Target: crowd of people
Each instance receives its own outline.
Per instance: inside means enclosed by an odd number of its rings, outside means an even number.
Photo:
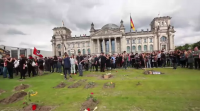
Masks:
[[[13,74],[15,71],[16,77],[20,72],[20,79],[25,79],[26,75],[29,77],[33,77],[37,75],[43,75],[45,70],[46,71],[51,72],[64,73],[64,76],[66,80],[67,78],[67,74],[69,77],[73,77],[70,75],[76,75],[78,72],[79,76],[83,76],[83,70],[88,71],[98,71],[105,72],[105,68],[107,70],[111,70],[117,68],[125,68],[123,69],[131,68],[135,68],[137,69],[142,68],[146,68],[169,67],[173,67],[173,69],[176,69],[178,65],[179,66],[183,68],[196,69],[200,69],[200,52],[196,46],[193,50],[187,50],[189,51],[184,50],[182,51],[178,50],[170,52],[160,51],[155,51],[151,53],[143,53],[139,54],[137,53],[133,53],[127,54],[125,50],[122,54],[115,54],[111,55],[102,53],[99,56],[95,55],[81,55],[81,52],[78,53],[78,55],[74,55],[70,56],[66,53],[65,53],[64,57],[56,57],[58,56],[41,58],[33,57],[30,54],[28,58],[21,54],[19,59],[10,57],[10,54],[6,54],[6,56],[1,59],[0,60],[0,75],[3,75],[3,78],[7,78],[7,77],[11,79],[13,78]]]

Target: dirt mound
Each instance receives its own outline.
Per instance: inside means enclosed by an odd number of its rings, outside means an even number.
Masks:
[[[20,85],[15,87],[15,91],[20,91],[28,88],[29,86],[30,85],[22,84]]]
[[[72,82],[76,80],[72,78],[70,78],[66,80],[69,82]]]
[[[91,97],[90,99],[86,101],[82,104],[81,109],[80,111],[84,111],[85,109],[90,108],[90,111],[93,111],[96,106],[97,106],[98,102],[99,101],[94,101]]]
[[[54,109],[50,106],[43,106],[35,105],[37,106],[35,111],[51,111],[51,109]],[[31,104],[27,106],[22,110],[25,111],[32,111],[32,105],[34,104]]]
[[[155,74],[164,74],[164,73],[157,71],[149,70],[145,70],[144,73],[144,74],[148,75],[149,74],[157,75]]]
[[[109,82],[107,83],[105,83],[103,87],[106,88],[115,88],[115,83]]]
[[[18,92],[7,98],[0,100],[0,103],[4,104],[8,104],[13,103],[17,101],[22,99],[23,97],[27,95],[27,93],[23,91],[19,92]]]
[[[86,89],[90,88],[94,88],[96,85],[96,83],[92,82],[88,82],[85,86]]]
[[[67,87],[70,88],[77,88],[83,84],[83,83],[87,81],[87,79],[82,79],[84,80],[79,80],[79,81]]]
[[[55,87],[52,88],[64,88],[66,85],[66,83],[62,82]]]
[[[6,91],[0,89],[0,95]]]

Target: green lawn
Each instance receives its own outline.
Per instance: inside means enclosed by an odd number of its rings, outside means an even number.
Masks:
[[[100,75],[104,73],[96,72],[84,72],[84,77],[80,77],[77,75],[72,75],[75,80],[83,79],[87,79],[87,82],[81,86],[78,88],[70,89],[66,87],[61,89],[54,89],[53,87],[63,81],[67,83],[67,86],[74,83],[66,80],[58,73],[53,73],[35,77],[33,78],[28,78],[24,81],[18,81],[19,77],[15,77],[15,79],[6,79],[0,78],[0,89],[6,90],[6,93],[0,94],[0,99],[2,99],[10,96],[14,93],[13,88],[21,84],[21,83],[30,85],[30,87],[24,91],[27,91],[31,89],[38,92],[38,94],[32,97],[32,101],[40,101],[49,106],[56,106],[55,111],[79,111],[82,103],[85,101],[87,96],[92,92],[99,102],[97,111],[200,111],[200,70],[195,70],[183,69],[179,68],[176,70],[169,68],[159,68],[154,70],[166,73],[162,75],[144,75],[143,70],[129,69],[125,71],[121,69],[113,70],[114,78],[107,80],[103,80],[96,77],[86,77],[86,75],[91,74],[96,74]],[[14,109],[18,109],[22,108],[23,100],[11,104],[5,105],[0,104],[0,109],[5,109],[9,107]],[[93,81],[97,83],[97,87],[90,89],[84,89],[85,84]],[[114,89],[103,89],[103,85],[107,82],[112,82],[116,85]],[[139,82],[142,84],[138,86],[136,84]]]

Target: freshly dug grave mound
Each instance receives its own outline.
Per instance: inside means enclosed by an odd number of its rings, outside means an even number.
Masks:
[[[88,82],[85,86],[86,89],[90,88],[94,88],[96,85],[96,83],[94,82]]]
[[[164,74],[164,73],[157,71],[150,70],[146,70],[145,72],[144,70],[144,74],[148,75],[149,74],[153,75],[160,74]]]
[[[36,110],[34,111],[51,111],[53,108],[50,106],[42,106],[36,105]],[[24,108],[23,107],[23,111],[32,111],[32,105],[33,105],[35,104],[31,104],[29,105]]]
[[[108,82],[104,84],[104,88],[115,88],[115,83],[109,82]]]
[[[72,82],[76,80],[72,78],[70,78],[66,80],[69,82]]]
[[[6,91],[0,89],[0,95]]]
[[[22,84],[20,85],[15,87],[15,91],[20,91],[28,88],[29,86],[30,85]]]
[[[52,88],[64,88],[66,85],[66,83],[62,82],[55,87]]]
[[[82,104],[81,109],[80,111],[84,111],[86,109],[90,108],[90,111],[93,111],[96,106],[97,106],[98,102],[99,101],[94,101],[93,97],[92,99],[91,97],[90,99],[86,101]]]
[[[23,97],[27,95],[27,93],[23,91],[19,92],[18,92],[7,98],[0,100],[0,103],[4,104],[8,104],[13,103],[17,101],[22,99]]]
[[[77,88],[83,84],[83,83],[87,81],[87,79],[83,79],[85,80],[80,80],[77,82],[67,87],[70,88]]]

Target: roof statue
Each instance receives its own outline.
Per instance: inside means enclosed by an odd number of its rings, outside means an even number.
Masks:
[[[64,28],[64,21],[62,19],[62,24]]]

